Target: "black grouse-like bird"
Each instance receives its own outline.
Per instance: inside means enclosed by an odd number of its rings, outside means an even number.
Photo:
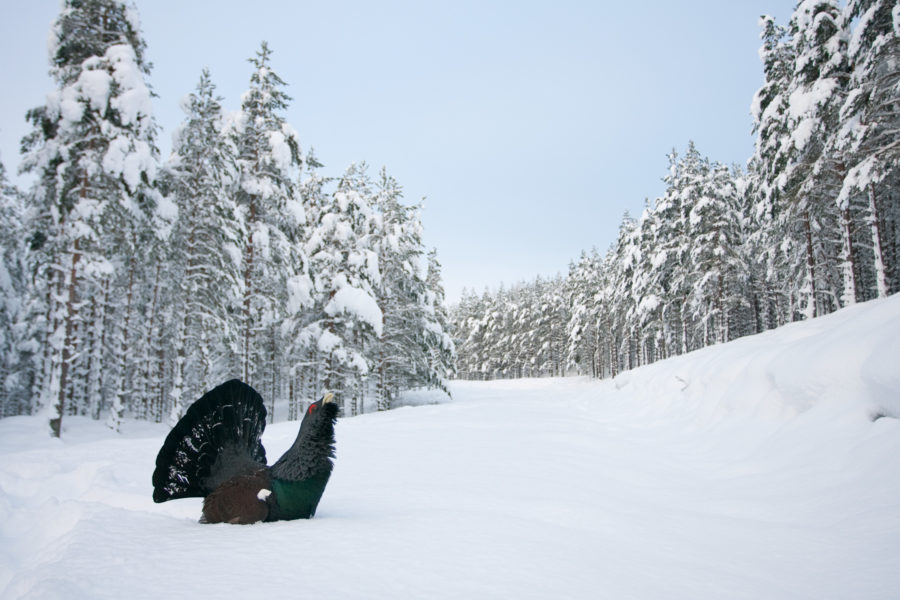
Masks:
[[[252,387],[236,379],[214,388],[192,404],[167,437],[158,455],[152,480],[154,488],[153,498],[156,503],[184,497],[204,497],[202,522],[247,524],[256,522],[309,518],[314,515],[333,468],[335,438],[334,430],[338,409],[330,392],[307,409],[295,441],[288,451],[271,467],[267,466],[265,450],[260,439],[266,423],[267,412],[261,397]]]

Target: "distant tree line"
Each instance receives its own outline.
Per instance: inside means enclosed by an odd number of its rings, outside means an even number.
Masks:
[[[22,169],[36,178],[30,190],[12,188],[0,164],[0,253],[0,416],[46,413],[53,434],[59,436],[64,415],[90,415],[117,428],[125,416],[173,422],[205,389],[236,376],[255,386],[268,401],[287,400],[290,419],[302,415],[303,405],[326,389],[334,391],[350,415],[364,410],[365,403],[386,410],[402,390],[422,386],[443,387],[454,361],[437,255],[423,246],[420,207],[402,204],[402,186],[383,169],[373,180],[364,164],[352,165],[338,178],[324,176],[312,151],[302,155],[297,134],[282,116],[289,103],[265,42],[252,60],[250,83],[237,112],[225,112],[207,71],[183,104],[186,118],[177,132],[171,158],[160,160],[143,41],[133,6],[121,0],[65,0],[52,32],[51,73],[57,85],[45,104],[27,113],[33,130],[22,142]]]
[[[756,149],[745,170],[708,160],[691,143],[682,157],[672,151],[665,194],[647,206],[638,220],[625,215],[616,241],[606,253],[584,252],[565,277],[542,279],[478,296],[469,291],[452,310],[451,321],[459,355],[458,376],[473,379],[582,373],[605,378],[634,367],[799,320],[823,315],[848,305],[896,293],[900,287],[900,15],[896,0],[850,0],[842,10],[836,0],[801,0],[785,28],[769,17],[761,18],[764,82],[752,104]]]

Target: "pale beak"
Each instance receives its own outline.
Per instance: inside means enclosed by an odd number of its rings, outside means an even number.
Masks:
[[[327,404],[333,402],[334,398],[334,394],[330,392],[329,392],[327,393],[326,393],[322,400],[323,404]]]

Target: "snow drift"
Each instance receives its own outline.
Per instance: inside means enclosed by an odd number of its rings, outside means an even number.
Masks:
[[[0,421],[0,598],[140,598],[221,596],[351,598],[896,598],[900,583],[900,387],[900,295],[638,369],[610,381],[552,379],[453,384],[454,401],[340,420],[335,471],[315,519],[248,526],[199,525],[200,500],[152,504],[150,476],[166,427],[130,421],[119,436],[88,420],[67,417],[62,441],[48,438],[43,421],[25,416]],[[263,440],[275,457],[294,440],[296,422],[270,425]]]

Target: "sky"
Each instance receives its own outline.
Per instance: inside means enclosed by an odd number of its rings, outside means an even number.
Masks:
[[[374,177],[383,166],[402,184],[408,204],[422,201],[426,244],[438,250],[448,302],[458,301],[464,288],[476,292],[567,272],[569,263],[594,246],[604,252],[614,241],[624,212],[639,217],[645,203],[663,194],[669,151],[683,151],[691,139],[710,160],[743,165],[752,153],[750,101],[762,82],[758,19],[768,13],[786,25],[794,3],[787,0],[646,0],[638,5],[600,1],[440,1],[262,0],[253,5],[231,0],[136,0],[149,59],[154,64],[149,81],[157,96],[153,107],[161,132],[158,142],[164,158],[171,150],[171,134],[184,118],[179,99],[194,90],[204,67],[208,68],[227,109],[237,110],[251,74],[250,59],[265,39],[273,53],[271,64],[293,99],[284,116],[299,133],[304,152],[313,147],[326,175],[339,176],[350,163],[365,161]],[[17,176],[19,140],[27,133],[26,110],[41,105],[54,85],[48,73],[48,34],[61,5],[55,0],[0,0],[0,158],[14,182],[24,187],[30,180]]]

